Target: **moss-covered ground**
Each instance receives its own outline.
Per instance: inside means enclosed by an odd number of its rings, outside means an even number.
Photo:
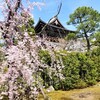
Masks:
[[[100,83],[99,83],[95,85],[87,88],[81,89],[76,89],[68,91],[64,91],[58,90],[60,91],[55,91],[47,93],[46,94],[49,98],[49,100],[100,100]],[[40,100],[44,100],[42,95],[40,94],[38,99]]]

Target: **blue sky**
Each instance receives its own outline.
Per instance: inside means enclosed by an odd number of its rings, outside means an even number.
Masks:
[[[35,0],[36,1],[45,1],[45,6],[41,7],[41,10],[38,10],[38,8],[35,8],[32,13],[33,13],[34,17],[35,23],[36,24],[39,18],[39,17],[46,22],[57,13],[57,10],[60,3],[62,1],[62,8],[60,13],[58,17],[60,21],[64,26],[65,27],[68,29],[70,29],[74,30],[75,28],[72,26],[67,25],[66,23],[69,19],[69,15],[74,12],[75,9],[82,6],[87,6],[91,7],[100,12],[100,0]]]
[[[38,22],[39,18],[39,17],[44,21],[46,22],[51,18],[57,13],[58,7],[61,1],[62,1],[62,8],[60,13],[58,17],[60,21],[63,25],[65,27],[68,29],[70,29],[74,30],[75,28],[72,26],[67,25],[66,23],[69,19],[69,15],[74,12],[75,9],[82,6],[89,6],[100,12],[100,0],[30,0],[33,1],[43,2],[46,4],[40,8],[42,9],[40,11],[36,6],[33,10],[32,13],[34,17],[35,24]],[[0,12],[0,21],[2,18],[2,16]],[[25,5],[26,5],[25,1],[24,4]],[[24,1],[26,0],[22,0]]]

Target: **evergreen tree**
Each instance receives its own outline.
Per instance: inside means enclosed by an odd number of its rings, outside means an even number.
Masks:
[[[91,7],[87,7],[83,6],[84,7],[80,7],[75,10],[74,13],[73,12],[70,16],[70,19],[68,23],[66,24],[72,24],[76,26],[78,33],[86,38],[87,46],[87,50],[89,51],[91,46],[90,43],[89,37],[90,35],[95,33],[95,31],[97,31],[99,27],[100,19],[100,13],[92,8]]]

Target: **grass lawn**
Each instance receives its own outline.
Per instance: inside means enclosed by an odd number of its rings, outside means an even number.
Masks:
[[[49,100],[100,100],[100,83],[97,83],[99,84],[83,89],[76,89],[68,91],[62,91],[58,90],[60,91],[55,91],[48,93],[45,94],[51,99]],[[44,100],[42,94],[41,96],[40,94],[38,99],[40,100]]]

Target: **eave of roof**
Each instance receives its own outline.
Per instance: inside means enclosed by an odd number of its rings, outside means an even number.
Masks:
[[[77,31],[73,31],[65,28],[58,19],[57,16],[53,21],[53,22],[51,22],[49,21],[53,19],[52,18],[47,22],[49,23],[44,22],[43,20],[39,18],[39,20],[37,24],[36,23],[35,28],[40,24],[38,23],[42,23],[41,22],[46,25],[46,23],[48,27],[49,26],[59,29],[66,31],[73,32],[75,33]],[[55,20],[57,20],[62,27],[58,27],[58,26],[52,24]]]
[[[65,28],[61,23],[58,18],[59,17],[55,16],[54,17],[50,19],[48,23],[50,24],[54,24],[52,23],[55,22],[57,20],[61,27],[64,28]]]
[[[43,24],[47,24],[47,23],[43,21],[43,20],[39,18],[39,20],[35,26],[36,28],[40,22],[45,23]]]

